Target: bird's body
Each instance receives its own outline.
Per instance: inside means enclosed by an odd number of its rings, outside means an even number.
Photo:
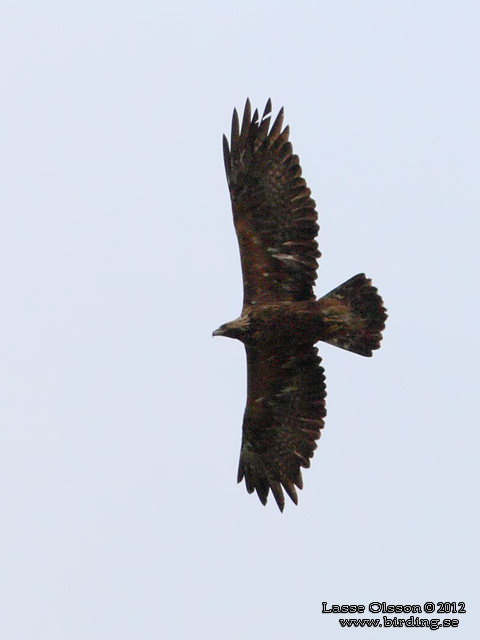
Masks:
[[[270,488],[281,510],[285,507],[282,487],[297,504],[296,486],[302,488],[301,467],[308,467],[324,424],[325,410],[325,379],[315,343],[323,341],[368,357],[379,345],[386,317],[382,301],[377,291],[363,274],[355,276],[319,300],[315,299],[313,291],[319,255],[316,239],[318,229],[315,205],[301,173],[298,156],[293,155],[287,128],[282,131],[283,109],[269,131],[271,104],[269,100],[261,120],[256,112],[251,117],[250,104],[247,99],[241,130],[235,110],[232,124],[231,147],[224,136],[224,157],[241,257],[244,286],[244,300],[241,317],[218,328],[213,334],[237,339],[244,343],[247,355],[247,396],[238,479],[245,479],[248,492],[255,491],[265,505]]]

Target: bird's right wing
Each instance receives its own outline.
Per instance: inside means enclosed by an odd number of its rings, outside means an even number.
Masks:
[[[280,345],[274,341],[251,346],[246,345],[247,357],[248,393],[243,425],[242,443],[238,476],[239,483],[244,477],[248,493],[256,491],[262,503],[266,504],[270,488],[281,511],[285,507],[282,486],[297,505],[297,495],[295,487],[302,488],[301,467],[308,468],[324,423],[326,392],[324,370],[320,365],[321,361],[314,346],[294,342]]]

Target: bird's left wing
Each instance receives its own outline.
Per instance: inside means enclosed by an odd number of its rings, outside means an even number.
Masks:
[[[238,475],[238,483],[244,478],[248,493],[256,491],[262,503],[266,504],[270,488],[281,511],[285,507],[282,486],[297,505],[297,495],[295,487],[302,488],[301,467],[308,468],[316,446],[316,442],[324,425],[326,392],[324,372],[316,349],[313,345],[283,342],[281,346],[274,341],[265,341],[253,346],[246,344],[248,385],[247,402],[244,417],[242,443]]]
[[[240,249],[244,290],[244,305],[248,305],[282,301],[298,301],[314,299],[313,288],[316,279],[317,259],[320,255],[316,239],[318,228],[315,203],[303,177],[298,156],[293,154],[288,127],[283,128],[283,108],[270,128],[271,104],[269,99],[261,119],[256,110],[252,116],[250,103],[247,99],[241,126],[236,110],[234,111],[230,144],[225,136],[223,140],[225,166],[232,203],[234,222]]]

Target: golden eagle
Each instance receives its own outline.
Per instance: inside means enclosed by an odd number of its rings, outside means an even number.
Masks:
[[[313,293],[319,254],[316,238],[318,231],[316,205],[303,178],[298,156],[293,154],[288,125],[283,129],[283,108],[271,126],[271,100],[267,104],[260,120],[257,109],[251,116],[251,105],[247,98],[241,129],[236,109],[233,114],[230,146],[225,135],[223,141],[225,167],[232,203],[234,222],[240,248],[244,290],[243,309],[240,317],[219,327],[213,334],[239,339],[246,348],[248,385],[238,477],[239,483],[244,477],[248,493],[256,491],[262,504],[266,504],[270,488],[281,511],[285,507],[282,487],[297,505],[296,487],[302,489],[301,467],[308,468],[324,424],[326,387],[324,373],[315,343],[322,341],[364,356],[379,348],[387,316],[381,297],[364,274],[358,274],[317,301]]]

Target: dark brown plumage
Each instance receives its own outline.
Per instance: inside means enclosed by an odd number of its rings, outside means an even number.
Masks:
[[[283,108],[270,128],[272,102],[268,101],[261,120],[256,110],[252,117],[250,103],[247,99],[241,128],[236,110],[233,115],[230,146],[224,135],[223,143],[226,172],[232,203],[234,222],[240,248],[244,288],[243,312],[238,319],[221,326],[214,334],[239,339],[246,347],[248,385],[238,477],[239,483],[244,477],[248,493],[255,491],[265,505],[270,488],[281,511],[284,507],[283,488],[293,501],[297,503],[296,487],[302,488],[301,467],[309,467],[325,418],[325,379],[315,343],[323,341],[368,357],[379,347],[387,315],[377,291],[363,273],[355,276],[319,300],[315,299],[313,291],[320,254],[316,240],[318,229],[315,203],[302,176],[298,156],[293,154],[288,127],[283,128]]]

